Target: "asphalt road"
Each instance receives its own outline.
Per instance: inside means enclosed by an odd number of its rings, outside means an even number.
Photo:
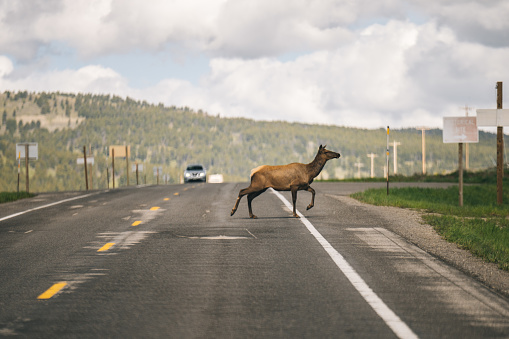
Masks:
[[[44,194],[32,199],[0,205],[0,336],[103,338],[396,338],[509,338],[509,302],[453,268],[428,255],[384,227],[386,221],[362,208],[343,204],[333,197],[361,189],[355,184],[317,183],[315,207],[306,212],[311,194],[299,191],[298,209],[306,217],[295,219],[284,200],[291,201],[290,194],[284,191],[281,198],[269,190],[254,200],[253,209],[258,219],[248,219],[247,201],[243,199],[236,214],[231,218],[230,213],[239,190],[248,184],[194,184],[129,188],[89,194]]]

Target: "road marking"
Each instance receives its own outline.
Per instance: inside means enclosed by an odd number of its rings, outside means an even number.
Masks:
[[[49,207],[60,204],[66,202],[84,198],[99,193],[89,193],[91,194],[86,194],[84,195],[71,198],[59,201],[45,205],[30,209],[20,212],[4,217],[0,218],[0,221],[3,221],[21,215],[37,210]]]
[[[98,252],[101,252],[109,250],[111,247],[115,245],[115,243],[111,242],[109,243],[107,243],[98,250]]]
[[[171,199],[169,198],[164,198],[164,201],[169,201]]]
[[[137,226],[143,222],[141,221],[136,221],[131,225],[133,226]]]
[[[155,206],[155,207],[150,208],[151,211],[155,211],[159,209],[160,207]]]
[[[398,338],[418,338],[416,334],[389,308],[367,284],[348,262],[344,258],[340,253],[335,250],[332,246],[316,229],[298,210],[297,212],[301,221],[334,261],[338,267],[348,279],[365,300],[395,334]],[[271,189],[272,193],[276,195],[285,205],[288,209],[293,210],[293,206],[277,191]]]
[[[41,300],[45,299],[49,299],[64,288],[67,284],[67,282],[61,282],[55,284],[43,293],[36,298]]]
[[[179,196],[179,192],[175,192],[177,193],[174,193],[174,196]]]

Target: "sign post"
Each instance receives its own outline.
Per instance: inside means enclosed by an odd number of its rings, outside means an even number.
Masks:
[[[126,165],[127,181],[127,186],[129,186],[129,159],[128,161],[129,157],[128,146],[125,146],[126,161]]]
[[[112,182],[112,186],[114,190],[115,188],[115,169],[114,164],[115,154],[115,150],[113,147],[112,152]]]
[[[143,172],[143,164],[138,164],[137,160],[135,163],[135,165],[132,165],[132,172],[135,172],[136,174],[136,182],[138,186],[139,184],[139,172]]]
[[[459,206],[463,206],[463,143],[477,143],[479,139],[477,125],[477,117],[443,117],[443,143],[458,143],[458,167],[459,177],[458,181],[459,189]]]
[[[26,181],[26,192],[29,193],[29,160],[38,160],[38,143],[20,143],[16,145],[16,153],[18,157],[18,162],[20,162],[21,156],[25,158]]]
[[[82,158],[77,158],[77,164],[80,165],[84,165],[85,169],[85,176],[86,190],[89,190],[89,188],[93,189],[93,177],[92,170],[94,162],[94,157],[92,156],[86,156],[86,146],[83,146],[83,153],[84,157]],[[88,180],[88,165],[90,165],[90,175],[91,173],[90,181],[90,185],[89,187]]]
[[[17,182],[17,192],[19,193],[20,174],[20,168],[21,156],[21,152],[18,152],[18,171],[17,175],[18,173]]]
[[[84,163],[85,173],[86,189],[88,192],[88,181],[87,164],[86,147],[87,146],[83,146]]]
[[[153,166],[153,172],[155,177],[156,175],[157,181],[157,185],[159,185],[159,175],[162,174],[162,166],[155,166],[154,168]]]
[[[504,171],[503,166],[504,158],[503,160],[504,151],[503,126],[509,126],[509,109],[502,109],[503,104],[502,95],[502,82],[497,82],[497,109],[477,109],[478,124],[479,126],[492,127],[497,126],[497,204],[501,205],[503,202],[503,177]]]
[[[129,175],[128,158],[130,155],[130,146],[109,146],[109,154],[111,155],[112,159],[112,174],[113,188],[115,188],[115,179],[114,158],[116,157],[126,157],[127,185],[129,185]]]

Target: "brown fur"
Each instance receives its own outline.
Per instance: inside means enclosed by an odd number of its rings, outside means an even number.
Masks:
[[[320,145],[318,152],[314,160],[310,164],[292,163],[287,165],[273,166],[263,165],[252,170],[251,175],[251,182],[250,186],[244,189],[240,190],[238,197],[232,210],[230,215],[234,215],[241,199],[244,195],[248,195],[248,206],[250,218],[257,218],[252,212],[251,201],[269,188],[281,191],[292,191],[293,211],[294,218],[299,216],[296,213],[297,190],[306,190],[312,194],[312,198],[311,202],[307,207],[308,210],[314,206],[315,191],[310,186],[314,179],[321,171],[328,160],[341,157],[339,153],[333,152],[326,149],[325,146]]]

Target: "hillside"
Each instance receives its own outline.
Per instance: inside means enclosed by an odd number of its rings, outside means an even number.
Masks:
[[[82,156],[83,146],[91,147],[95,162],[93,169],[93,188],[107,188],[106,168],[112,166],[108,155],[108,145],[131,145],[130,165],[136,162],[144,165],[147,183],[155,183],[152,168],[162,166],[164,174],[169,174],[169,183],[179,182],[183,168],[190,163],[203,163],[210,173],[222,173],[227,181],[247,181],[251,169],[262,164],[284,164],[292,162],[308,162],[313,159],[319,144],[327,144],[330,149],[341,153],[342,157],[327,164],[323,172],[323,178],[346,178],[358,176],[359,170],[355,163],[363,163],[359,173],[364,177],[369,176],[370,162],[367,153],[375,153],[375,175],[381,178],[384,174],[386,132],[384,128],[373,130],[321,125],[256,121],[239,118],[223,118],[187,108],[168,107],[106,95],[50,93],[0,92],[0,110],[2,117],[0,128],[0,191],[16,191],[17,163],[15,156],[15,144],[21,142],[37,142],[39,146],[39,160],[30,163],[30,187],[33,192],[84,189],[83,166],[76,164],[76,159]],[[457,170],[457,144],[443,144],[441,129],[426,131],[426,160],[428,173],[444,173]],[[391,130],[391,139],[401,143],[398,147],[398,174],[408,175],[421,172],[421,131],[414,129]],[[470,145],[470,169],[482,169],[494,166],[496,155],[496,139],[494,134],[480,132],[480,143]],[[126,185],[125,161],[117,157],[115,167],[117,187]],[[135,182],[134,175],[130,173],[130,183]],[[393,165],[391,146],[391,174]]]

